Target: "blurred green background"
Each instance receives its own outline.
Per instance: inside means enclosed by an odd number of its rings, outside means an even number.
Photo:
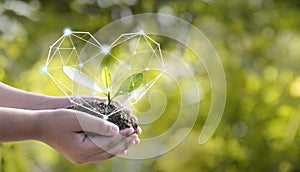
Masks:
[[[31,141],[0,144],[0,171],[6,172],[39,171],[43,172],[54,171],[153,171],[226,171],[230,172],[241,171],[272,171],[277,172],[300,171],[300,134],[298,130],[300,119],[300,72],[299,68],[300,52],[300,0],[243,0],[172,0],[54,0],[50,1],[42,0],[20,1],[0,0],[0,81],[24,90],[51,95],[62,95],[54,89],[55,85],[49,82],[49,78],[38,73],[40,66],[45,62],[49,46],[61,35],[64,28],[69,27],[75,30],[82,30],[94,33],[104,26],[118,19],[129,15],[149,12],[170,14],[184,19],[196,26],[207,36],[219,54],[224,67],[227,81],[227,99],[225,111],[221,122],[216,132],[210,140],[204,145],[198,144],[198,138],[205,120],[205,115],[199,115],[196,126],[184,141],[174,149],[168,153],[158,157],[144,160],[126,160],[118,158],[95,164],[83,165],[75,165],[69,162],[53,149],[42,143]],[[209,94],[202,100],[200,114],[207,114],[210,105]]]

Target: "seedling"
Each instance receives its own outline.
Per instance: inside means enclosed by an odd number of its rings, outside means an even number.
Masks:
[[[108,104],[109,106],[112,100],[112,99],[118,96],[128,94],[134,91],[135,90],[142,84],[143,80],[143,74],[141,73],[136,73],[128,77],[122,84],[118,90],[112,98],[111,95],[111,77],[107,67],[104,67],[102,70],[102,80],[105,84],[106,88],[106,92],[105,95],[107,96]]]
[[[81,71],[69,66],[64,66],[63,69],[64,73],[72,80],[78,84],[97,92],[103,93],[107,98],[107,104],[104,104],[104,102],[88,101],[80,105],[73,105],[68,108],[85,112],[89,113],[92,115],[102,118],[111,122],[119,126],[121,130],[123,129],[132,127],[136,131],[138,126],[136,122],[131,118],[129,113],[118,105],[114,103],[111,103],[113,98],[121,95],[125,95],[131,93],[141,85],[143,81],[143,73],[136,73],[129,76],[121,85],[116,93],[112,97],[112,93],[111,77],[110,73],[107,67],[102,68],[102,81],[107,89],[104,92],[101,89],[94,81]],[[113,114],[114,117],[110,118]]]
[[[132,104],[138,102],[160,77],[164,72],[155,77],[157,71],[164,71],[165,67],[161,51],[160,44],[156,42],[145,33],[141,31],[137,33],[125,33],[121,35],[109,45],[102,44],[92,35],[88,32],[76,32],[66,28],[63,36],[50,46],[46,64],[41,70],[50,77],[63,93],[66,97],[67,95],[72,103],[68,109],[71,109],[85,112],[116,124],[122,129],[132,127],[136,130],[138,126],[128,110],[117,101],[112,101],[117,97],[123,95],[129,95]],[[120,45],[120,49],[126,48],[128,42],[137,38],[139,39],[131,56],[129,51],[120,59],[115,59],[120,63],[126,65],[121,67],[129,67],[123,70],[131,72],[131,68],[136,69],[143,70],[142,72],[130,74],[120,80],[117,78],[112,79],[110,72],[111,68],[103,66],[106,55],[113,55],[112,48]],[[81,99],[76,94],[84,93],[88,92],[92,95],[104,95],[107,99],[104,101],[101,99],[85,97]],[[60,76],[61,68],[66,76],[71,79],[76,87],[71,88],[72,84],[68,80]],[[148,71],[153,68],[155,71],[153,75]],[[71,94],[76,96],[74,100],[68,96]],[[104,68],[99,72],[99,64]],[[139,87],[143,84],[143,89]],[[138,53],[144,53],[140,56]],[[150,80],[152,76],[155,78]],[[119,82],[111,82],[115,80]],[[79,50],[83,51],[80,54]],[[128,37],[129,34],[133,36]]]
[[[116,93],[112,96],[113,91],[112,93],[111,77],[110,72],[109,72],[107,67],[102,68],[102,81],[107,89],[103,92],[100,87],[91,79],[85,74],[75,68],[68,66],[64,66],[63,69],[64,73],[72,80],[77,83],[94,91],[102,93],[107,97],[107,103],[108,107],[110,105],[112,100],[116,97],[122,95],[130,94],[131,93],[139,87],[140,87],[143,81],[143,73],[136,73],[129,76],[121,85]]]

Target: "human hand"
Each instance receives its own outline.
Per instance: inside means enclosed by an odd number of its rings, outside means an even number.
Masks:
[[[67,108],[75,104],[81,104],[88,101],[92,101],[107,102],[107,99],[95,96],[78,96],[74,97],[50,97],[48,98],[52,101],[49,101],[48,105],[50,105],[50,108],[58,109],[63,108]],[[134,123],[137,123],[138,119],[136,116],[132,115],[132,111],[126,107],[123,106],[119,101],[115,100],[112,101],[117,104],[119,107],[123,107],[130,115]],[[142,132],[142,128],[141,130],[140,126],[136,126],[138,127],[135,129],[136,134],[141,134]]]
[[[125,155],[127,148],[128,148],[139,143],[139,139],[137,134],[141,134],[141,128],[136,129],[136,134],[133,134],[134,130],[131,128],[120,131],[118,129],[114,124],[85,113],[66,109],[68,107],[73,103],[68,97],[55,97],[40,95],[16,89],[8,86],[0,82],[0,94],[6,99],[0,99],[0,142],[18,141],[25,140],[29,140],[33,139],[42,141],[51,146],[64,155],[66,158],[75,163],[82,163],[97,162],[119,155]],[[93,133],[93,137],[87,137],[86,133]],[[136,117],[132,116],[133,120],[136,121]]]
[[[71,100],[69,104],[67,107],[72,105],[75,104],[81,104],[81,105],[86,103],[90,101],[95,101],[104,103],[108,101],[106,98],[87,96],[78,96],[76,97],[71,97],[70,100]],[[127,112],[130,116],[132,119],[133,123],[137,123],[138,119],[136,116],[132,115],[132,111],[123,105],[123,104],[116,100],[112,100],[113,104],[119,108],[117,109],[122,109],[122,110]],[[135,131],[137,134],[141,134],[142,130],[138,125],[136,129],[135,130]],[[64,100],[60,99],[58,101],[60,100],[62,105],[64,104],[66,105]]]
[[[133,134],[134,130],[130,128],[120,131],[117,126],[109,122],[85,113],[66,109],[58,109],[56,110],[47,110],[37,111],[37,137],[36,139],[46,143],[58,151],[68,159],[73,162],[79,164],[102,161],[113,157],[117,155],[125,155],[128,148],[133,146],[139,143],[139,139],[137,134]],[[85,133],[93,133],[92,138]]]

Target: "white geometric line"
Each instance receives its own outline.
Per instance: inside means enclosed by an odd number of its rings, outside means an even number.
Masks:
[[[110,54],[111,56],[112,57],[118,62],[122,65],[126,67],[128,66],[126,65],[122,62],[116,57],[112,54]]]
[[[89,41],[85,39],[74,34],[72,34],[72,36],[77,37],[77,38],[82,40],[83,41],[92,45],[96,47],[101,48],[102,47],[101,43],[100,45],[95,45],[97,44],[92,43]],[[98,42],[97,41],[97,43],[98,43]]]
[[[50,47],[54,47],[54,45],[58,43],[60,40],[65,38],[65,36],[63,34],[58,40],[53,43]]]
[[[121,34],[112,44],[111,42],[111,46],[112,48],[124,42],[137,36],[139,34],[133,33],[134,34],[130,34],[126,33],[128,34]],[[121,41],[116,44],[116,42],[120,40],[122,37],[123,37],[127,38]],[[127,37],[128,36],[130,37]]]
[[[59,84],[58,82],[60,82],[61,84],[61,82],[56,80],[51,74],[47,72],[47,74],[58,87],[63,93],[65,96],[69,97],[69,96],[65,91]],[[70,89],[68,87],[64,86],[66,89]],[[72,90],[71,92],[73,93]]]
[[[132,104],[134,104],[138,102],[145,94],[158,80],[163,74],[164,73],[160,73],[156,78],[147,83],[147,84],[150,83],[147,87],[146,85],[146,88],[141,95],[137,98],[135,100]]]
[[[51,57],[48,56],[47,60],[48,64],[47,62],[46,67],[52,60],[54,56],[58,50],[56,47],[55,50]],[[58,46],[59,47],[60,47],[65,39],[65,36],[63,36],[58,40],[62,40],[61,41]],[[50,45],[51,49],[52,50],[53,50],[54,46],[53,47],[54,43],[51,47]],[[58,41],[55,42],[58,43]]]

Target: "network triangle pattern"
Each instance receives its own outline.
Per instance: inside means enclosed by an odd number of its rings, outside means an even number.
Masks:
[[[114,85],[117,85],[123,81],[129,75],[135,72],[141,72],[145,74],[145,81],[141,87],[130,94],[128,99],[134,104],[138,102],[147,92],[167,71],[162,53],[160,44],[156,41],[148,34],[141,30],[137,32],[127,33],[122,34],[110,43],[100,43],[93,35],[88,32],[78,31],[73,31],[67,28],[64,31],[63,35],[50,46],[47,59],[45,65],[41,68],[42,72],[46,73],[62,92],[65,95],[69,97],[77,97],[80,101],[84,101],[80,96],[98,96],[104,93],[105,87],[100,78],[102,67],[108,67],[113,71]]]

